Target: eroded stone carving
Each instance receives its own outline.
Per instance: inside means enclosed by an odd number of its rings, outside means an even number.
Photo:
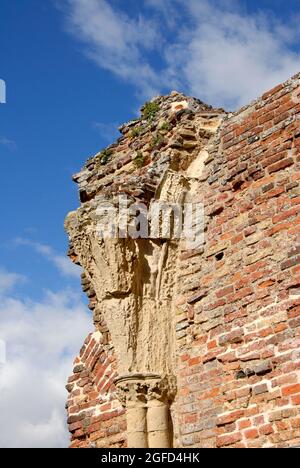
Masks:
[[[83,268],[83,285],[89,295],[96,325],[113,344],[117,355],[119,375],[130,374],[130,378],[117,381],[117,387],[122,403],[136,412],[138,406],[141,419],[149,420],[144,429],[146,435],[140,435],[140,444],[153,444],[158,442],[155,426],[152,414],[160,410],[164,420],[169,418],[169,406],[175,395],[175,351],[174,346],[175,324],[175,298],[177,286],[177,264],[181,239],[161,236],[142,238],[100,238],[97,229],[97,212],[105,203],[116,204],[120,194],[126,194],[132,202],[138,201],[143,203],[149,208],[156,201],[181,204],[194,198],[193,188],[195,180],[200,176],[205,164],[206,149],[222,119],[223,110],[215,110],[195,99],[189,98],[174,92],[169,96],[156,99],[157,109],[156,115],[149,120],[143,118],[122,127],[123,136],[105,152],[100,153],[88,162],[83,171],[74,177],[80,187],[81,207],[68,215],[65,225],[70,241],[70,257]],[[170,434],[161,438],[168,447],[172,443]],[[153,218],[150,223],[162,224],[162,220]]]
[[[140,403],[143,405],[147,405],[151,400],[163,402],[169,405],[173,400],[176,393],[176,378],[173,376],[163,376],[156,374],[129,374],[118,377],[115,381],[118,396],[123,406],[126,407],[133,403],[133,404]]]

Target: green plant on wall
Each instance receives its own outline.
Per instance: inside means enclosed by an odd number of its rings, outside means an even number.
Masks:
[[[170,124],[167,122],[163,122],[159,129],[162,131],[169,131],[170,129]]]
[[[107,163],[110,159],[112,155],[112,151],[108,149],[106,149],[101,152],[99,157],[100,161],[100,164],[103,165],[107,164]]]
[[[162,134],[158,133],[152,138],[151,145],[152,149],[159,147],[160,145],[164,140],[164,138]]]
[[[159,110],[159,105],[158,103],[154,101],[155,102],[147,102],[144,106],[142,112],[142,117],[147,120],[153,120],[157,114]]]
[[[135,127],[131,130],[130,135],[131,138],[134,138],[140,136],[144,129],[144,127],[142,126],[138,127]]]
[[[146,158],[141,151],[138,151],[136,156],[135,157],[133,161],[135,166],[138,168],[140,168],[144,166],[146,161]]]

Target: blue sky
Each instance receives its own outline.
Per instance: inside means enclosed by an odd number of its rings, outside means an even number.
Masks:
[[[195,96],[211,104],[231,110],[239,107],[300,70],[300,0],[212,0],[60,0],[1,0],[0,57],[0,79],[5,80],[7,88],[7,104],[0,104],[1,223],[0,244],[0,336],[8,344],[7,363],[0,372],[0,389],[6,397],[0,399],[10,413],[16,405],[18,380],[16,369],[32,373],[40,390],[31,401],[36,410],[16,415],[0,445],[16,444],[30,446],[66,444],[63,403],[65,396],[62,384],[84,336],[92,326],[80,289],[78,273],[64,258],[67,247],[63,224],[67,212],[79,206],[76,187],[71,180],[72,174],[78,171],[88,157],[97,152],[115,138],[117,125],[134,117],[143,101],[156,94],[169,92],[174,88]],[[54,334],[57,326],[66,332],[57,334],[57,342],[39,341],[36,337],[44,333]],[[45,383],[50,380],[53,388],[43,400],[41,379]],[[35,361],[36,353],[44,356],[43,363]],[[73,325],[73,335],[67,329],[71,321]],[[24,339],[24,328],[30,338]]]

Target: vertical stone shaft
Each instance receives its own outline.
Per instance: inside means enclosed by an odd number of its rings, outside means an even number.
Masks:
[[[151,400],[149,404],[147,411],[147,420],[148,442],[148,448],[169,448],[173,445],[171,443],[169,417],[169,409],[168,405],[161,402]]]
[[[148,448],[147,432],[147,428],[146,407],[129,405],[126,409],[127,431],[127,440],[128,448]]]

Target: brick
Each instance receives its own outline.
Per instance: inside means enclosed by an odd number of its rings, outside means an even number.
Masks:
[[[78,365],[74,367],[73,372],[74,373],[79,373],[83,371],[84,367],[83,365]]]
[[[193,366],[200,363],[201,361],[201,357],[195,357],[193,358],[188,361],[188,365],[191,366]]]
[[[296,419],[292,419],[290,422],[290,423],[293,429],[294,428],[300,428],[300,418],[294,418]]]
[[[235,434],[225,435],[217,437],[217,447],[227,446],[233,444],[240,441],[242,438],[241,434],[239,433],[233,433]]]
[[[275,411],[270,414],[269,417],[269,421],[272,422],[277,421],[282,419],[282,414],[280,410],[279,411]]]
[[[283,86],[282,84],[276,86],[269,91],[264,94],[263,93],[262,99],[265,100],[269,99],[271,97],[275,94],[282,90]]]
[[[263,375],[271,371],[272,369],[272,365],[270,361],[264,361],[254,366],[254,371],[256,375]]]
[[[274,432],[273,428],[271,424],[267,424],[262,426],[259,428],[259,434],[262,435],[268,435],[274,433]]]
[[[217,298],[221,298],[228,295],[229,294],[234,292],[234,290],[233,286],[228,286],[226,287],[221,289],[216,292],[216,296]]]
[[[207,291],[203,290],[205,291],[200,291],[189,298],[187,301],[188,304],[193,304],[199,301],[204,297],[207,295]]]
[[[285,396],[294,395],[292,394],[300,393],[300,384],[293,384],[295,385],[290,385],[283,388],[282,391],[282,395]]]
[[[249,428],[251,425],[251,423],[250,419],[246,419],[238,422],[238,426],[239,430],[246,429],[244,428]]]
[[[279,222],[283,221],[299,213],[300,209],[300,207],[295,207],[283,212],[273,217],[272,221],[274,225],[275,224]]]
[[[254,387],[253,388],[253,394],[255,395],[259,395],[268,391],[268,388],[266,384],[262,384],[258,385]]]
[[[242,410],[238,410],[227,414],[219,416],[218,420],[217,421],[217,425],[220,426],[228,424],[233,422],[243,417],[244,411]]]
[[[300,393],[297,395],[292,396],[291,400],[293,405],[300,405]]]
[[[233,245],[238,243],[242,241],[244,237],[243,233],[241,233],[231,239],[231,244],[233,244]]]
[[[299,254],[300,254],[300,245],[296,246],[294,246],[293,249],[288,252],[288,257],[293,257]]]
[[[243,330],[239,329],[232,331],[232,332],[222,336],[219,339],[219,345],[222,346],[227,344],[228,343],[239,343],[243,341]]]
[[[284,270],[288,269],[289,268],[293,268],[291,267],[299,265],[300,261],[300,256],[296,256],[296,257],[291,258],[288,260],[284,261],[281,265],[281,269]]]
[[[85,418],[85,413],[81,412],[83,413],[81,413],[77,415],[69,416],[68,420],[67,421],[68,424],[72,424],[76,422],[81,421]]]
[[[83,425],[81,421],[76,421],[78,422],[75,422],[71,424],[69,424],[69,431],[72,432],[77,431],[75,430],[80,429],[84,426]]]
[[[254,439],[259,437],[259,434],[257,429],[248,429],[250,430],[245,430],[245,435],[246,439]]]

